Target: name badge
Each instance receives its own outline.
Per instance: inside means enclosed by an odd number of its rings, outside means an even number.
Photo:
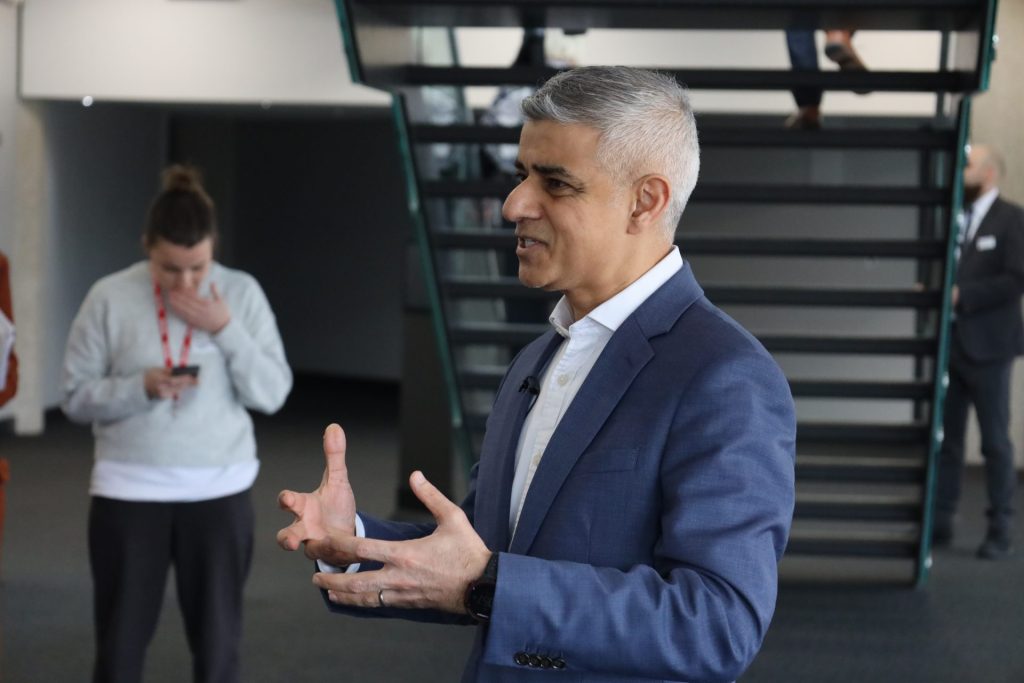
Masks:
[[[987,251],[995,249],[997,245],[996,237],[992,235],[985,235],[977,238],[975,246],[978,251]]]

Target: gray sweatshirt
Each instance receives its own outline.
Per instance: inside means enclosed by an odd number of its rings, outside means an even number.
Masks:
[[[65,356],[62,380],[63,410],[73,421],[93,424],[96,459],[161,466],[206,467],[230,465],[255,458],[256,450],[252,422],[246,407],[271,414],[280,408],[291,388],[292,376],[270,306],[260,286],[251,275],[213,263],[201,287],[205,297],[213,281],[232,314],[230,323],[216,335],[194,329],[188,363],[200,366],[199,385],[184,392],[177,400],[150,400],[144,390],[143,375],[147,369],[165,365],[148,260],[98,280],[88,293],[72,325]],[[176,365],[186,329],[185,323],[168,308],[168,331],[172,356]]]

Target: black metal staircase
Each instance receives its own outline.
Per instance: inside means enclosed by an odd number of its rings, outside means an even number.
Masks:
[[[791,542],[783,568],[783,578],[921,583],[927,575],[930,494],[939,439],[948,323],[952,223],[960,204],[959,178],[969,118],[970,94],[987,86],[996,3],[992,0],[584,0],[448,1],[336,0],[354,80],[422,101],[423,88],[458,89],[478,85],[536,85],[555,72],[545,67],[483,68],[425,62],[421,50],[425,34],[449,27],[511,26],[581,28],[767,29],[844,27],[941,31],[944,37],[939,68],[932,72],[802,72],[767,70],[664,69],[694,89],[785,90],[808,85],[824,89],[935,93],[938,104],[935,117],[846,118],[821,131],[785,130],[774,117],[697,114],[706,170],[721,154],[833,155],[841,166],[848,155],[866,153],[886,164],[909,166],[913,181],[897,184],[869,177],[841,183],[795,182],[774,174],[750,182],[702,176],[676,238],[684,256],[692,262],[709,298],[754,332],[783,365],[798,405],[797,508]],[[410,116],[401,96],[395,100],[396,123],[409,174],[408,191],[452,401],[453,426],[467,452],[475,453],[496,384],[515,351],[547,329],[542,314],[524,320],[515,310],[524,304],[539,311],[554,295],[520,286],[507,260],[514,244],[509,228],[480,221],[480,204],[505,198],[509,181],[481,179],[473,161],[481,145],[517,142],[518,130],[474,125],[465,115],[444,126],[424,116]],[[774,210],[790,212],[774,221],[804,228],[780,231],[755,219],[740,227],[720,216],[739,207],[769,215]],[[876,219],[837,235],[820,216],[872,210]],[[463,156],[459,168],[430,162],[438,145]]]

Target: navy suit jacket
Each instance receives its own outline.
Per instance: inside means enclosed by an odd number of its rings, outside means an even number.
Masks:
[[[956,283],[960,290],[959,301],[956,307],[956,324],[953,329],[965,353],[975,363],[1007,361],[1024,353],[1024,321],[1021,310],[1021,297],[1024,292],[1024,208],[997,197],[982,221],[973,240],[964,245],[957,271]]]
[[[514,538],[509,539],[509,508],[517,445],[531,397],[518,390],[525,377],[539,375],[562,340],[553,330],[527,346],[511,364],[496,397],[464,509],[487,546],[500,554],[497,589],[490,624],[480,628],[463,681],[535,681],[550,673],[535,663],[558,660],[565,664],[557,676],[561,681],[732,681],[748,666],[759,649],[773,613],[777,590],[777,565],[786,544],[794,505],[794,408],[786,379],[760,343],[706,299],[686,264],[615,331],[553,435],[529,489]],[[428,534],[432,528],[364,518],[368,536],[398,539]],[[455,616],[398,610],[362,610],[364,616],[397,616],[420,619],[459,620]]]

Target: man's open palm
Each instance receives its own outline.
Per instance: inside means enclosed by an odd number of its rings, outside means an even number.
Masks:
[[[288,526],[277,533],[278,542],[284,550],[294,551],[304,544],[306,555],[312,559],[318,559],[337,566],[343,566],[359,560],[346,555],[338,548],[337,540],[355,535],[355,498],[349,481],[345,459],[346,441],[344,432],[338,424],[330,424],[324,434],[323,443],[326,465],[321,483],[314,492],[302,493],[286,490],[279,494],[278,501],[281,508],[294,514],[295,520]]]

